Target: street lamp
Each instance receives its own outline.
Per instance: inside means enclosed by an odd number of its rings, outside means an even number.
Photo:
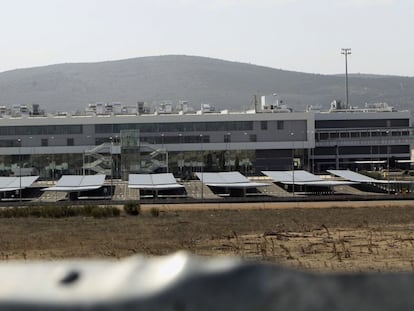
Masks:
[[[387,151],[387,190],[389,196],[390,194],[390,167],[389,150],[390,147],[387,141],[386,145]],[[386,131],[387,138],[388,138],[389,132],[389,130]]]
[[[232,170],[231,169],[230,160],[230,147],[231,137],[231,133],[227,133],[225,137],[226,147],[226,158],[228,166],[228,171]]]
[[[203,163],[204,165],[203,144],[203,134],[198,135],[200,136],[201,152],[201,200],[203,201],[204,196],[203,183],[203,178],[204,170]]]
[[[181,155],[180,172],[180,177],[183,178],[183,171],[184,159],[184,155],[182,149],[182,135],[181,133],[177,134],[179,135],[179,146]]]
[[[110,183],[110,199],[112,202],[113,194],[113,137],[109,137],[110,141],[110,156],[111,160],[110,164],[111,168]]]
[[[348,55],[351,55],[351,49],[349,48],[342,48],[341,51],[341,55],[342,53],[345,57],[345,69],[346,77],[345,75],[346,89],[346,101],[347,109],[349,106],[349,100],[348,83],[348,70],[347,59]]]
[[[162,142],[162,151],[164,154],[164,160],[166,167],[166,171],[168,174],[169,170],[169,165],[168,161],[169,163],[168,153],[164,145],[164,133],[161,134]]]
[[[291,135],[292,143],[292,152],[291,150],[292,164],[292,196],[295,196],[295,173],[294,156],[294,143],[293,139],[294,133],[292,132],[289,134]]]
[[[21,140],[20,138],[17,140],[19,144],[19,198],[20,204],[22,201],[22,190],[21,175],[22,171],[21,173]]]

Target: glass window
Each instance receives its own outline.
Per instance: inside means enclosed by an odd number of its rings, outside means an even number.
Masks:
[[[67,138],[67,146],[74,146],[74,138]]]
[[[83,134],[83,129],[82,125],[47,125],[45,126],[8,126],[0,127],[0,135],[6,136],[11,135],[47,135],[70,134]]]
[[[279,121],[281,120],[277,121],[277,129],[279,130],[283,130],[284,128],[284,121]]]
[[[261,121],[261,130],[267,130],[268,129],[268,125],[267,121]]]
[[[48,146],[49,144],[48,143],[48,139],[46,138],[42,138],[41,141],[41,146]]]

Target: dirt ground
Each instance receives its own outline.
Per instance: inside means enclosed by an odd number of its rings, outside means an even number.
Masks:
[[[414,202],[406,201],[383,201],[376,202],[273,203],[217,205],[171,205],[143,206],[141,216],[122,216],[118,218],[95,219],[78,217],[61,219],[27,218],[0,219],[0,259],[4,261],[17,259],[24,260],[57,260],[71,258],[120,258],[137,254],[142,254],[151,256],[168,254],[180,250],[184,250],[200,256],[237,256],[245,259],[272,262],[297,268],[315,271],[414,271]],[[154,207],[160,210],[160,217],[153,217],[149,210]]]

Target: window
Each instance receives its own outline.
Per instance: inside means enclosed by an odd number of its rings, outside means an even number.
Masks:
[[[284,128],[284,121],[277,121],[277,129],[279,130],[283,130]]]
[[[231,134],[229,133],[227,134],[225,134],[224,137],[224,142],[226,143],[230,143],[231,141]]]
[[[48,146],[49,144],[48,143],[48,139],[44,138],[42,139],[41,140],[41,146]]]
[[[82,125],[45,125],[43,126],[4,126],[0,127],[0,135],[4,136],[13,135],[46,135],[69,134],[83,134],[83,129]]]
[[[67,146],[74,146],[74,138],[67,138]]]
[[[257,140],[257,135],[255,134],[250,134],[249,139],[250,137],[250,142],[256,142]]]
[[[267,121],[261,121],[261,130],[267,130],[268,129],[268,125]]]

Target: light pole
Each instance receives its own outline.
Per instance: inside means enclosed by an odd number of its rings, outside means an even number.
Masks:
[[[55,179],[55,171],[56,165],[54,151],[52,148],[53,153],[52,151],[52,179],[53,183]],[[51,138],[52,142],[54,139],[53,135]]]
[[[201,200],[203,201],[204,196],[203,183],[203,178],[204,170],[203,163],[204,165],[203,144],[203,134],[200,134],[201,153]]]
[[[85,176],[85,151],[84,149],[82,156],[82,175]]]
[[[52,170],[52,179],[53,185],[55,182],[55,173],[56,167],[55,150],[53,146],[52,149],[52,165],[53,163]],[[55,191],[55,200],[57,203],[58,199],[58,193],[59,192]],[[52,136],[51,139],[52,143],[54,140],[54,136]],[[54,146],[54,143],[51,144]],[[49,143],[48,144],[49,146]]]
[[[348,83],[348,70],[347,59],[348,55],[351,55],[351,49],[349,48],[342,48],[341,51],[341,55],[342,53],[345,57],[345,69],[346,77],[345,75],[346,89],[346,103],[347,109],[349,106],[349,100]]]
[[[164,161],[166,166],[166,170],[167,174],[169,171],[169,167],[168,169],[169,164],[168,153],[164,145],[164,133],[161,134],[162,144],[162,151],[164,154]]]
[[[231,137],[231,133],[227,133],[226,136],[225,140],[226,142],[226,158],[228,166],[228,171],[231,171],[230,158],[230,147]]]
[[[246,176],[247,174],[247,161],[246,163],[245,159],[243,159],[244,173]],[[245,139],[243,139],[247,142],[249,142],[249,140],[248,133],[246,132],[244,132],[244,135]]]
[[[387,186],[388,184],[387,189],[388,195],[390,195],[390,167],[389,150],[390,147],[387,141],[386,145],[387,151]],[[389,130],[386,131],[387,138],[388,138],[389,132]]]
[[[294,133],[292,132],[289,134],[291,135],[292,143],[292,149],[291,153],[292,161],[292,196],[295,196],[295,173],[294,156],[294,143],[293,139]]]
[[[110,141],[110,156],[111,160],[110,164],[111,168],[110,191],[110,199],[112,202],[113,194],[113,137],[109,137]]]
[[[179,146],[181,155],[180,172],[180,177],[183,178],[183,170],[184,160],[183,151],[181,150],[182,146],[182,135],[183,134],[179,133]]]
[[[22,191],[21,174],[21,140],[20,138],[17,140],[19,144],[19,198],[20,204],[22,201]]]

